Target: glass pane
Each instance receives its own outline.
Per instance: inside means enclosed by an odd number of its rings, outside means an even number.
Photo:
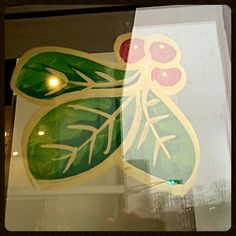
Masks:
[[[11,83],[16,100],[11,152],[6,214],[6,228],[11,231],[122,231],[126,230],[139,231],[227,231],[231,225],[231,175],[229,103],[230,93],[228,79],[230,61],[226,50],[227,46],[226,41],[222,42],[224,31],[219,35],[218,13],[220,6],[207,7],[208,14],[204,14],[204,6],[196,7],[174,7],[167,8],[136,8],[135,15],[131,12],[85,14],[58,18],[57,26],[71,22],[72,26],[77,28],[74,35],[81,44],[71,48],[71,39],[66,37],[62,44],[59,38],[52,47],[46,47],[43,41],[37,46],[45,46],[37,49],[30,39],[28,46],[32,49],[18,59]],[[101,32],[106,33],[107,37],[102,36],[103,40],[98,40]],[[52,28],[52,19],[44,19]],[[105,29],[112,22],[113,30]],[[82,34],[77,33],[83,28],[87,30]],[[48,38],[59,33],[52,31]],[[72,25],[78,20],[84,24]],[[98,27],[92,31],[91,25]],[[65,27],[65,35],[69,32]],[[189,16],[194,12],[194,18]],[[63,39],[63,29],[60,33]]]

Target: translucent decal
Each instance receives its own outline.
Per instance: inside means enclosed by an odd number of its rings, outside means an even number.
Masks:
[[[176,194],[185,194],[191,187],[196,176],[199,162],[199,146],[197,137],[190,123],[180,110],[168,96],[178,93],[186,84],[186,73],[180,63],[181,57],[181,52],[176,43],[163,35],[156,35],[146,36],[127,33],[118,37],[114,45],[114,52],[117,58],[117,62],[113,63],[83,52],[65,48],[55,47],[42,47],[33,49],[25,53],[19,61],[14,71],[11,86],[15,93],[34,103],[42,106],[29,122],[25,129],[22,142],[23,157],[25,161],[25,165],[34,186],[58,186],[73,183],[83,183],[91,178],[95,178],[116,164],[128,174],[146,184],[160,182],[156,186],[159,190]]]

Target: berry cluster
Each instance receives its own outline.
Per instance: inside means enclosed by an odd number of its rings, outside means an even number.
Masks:
[[[184,77],[183,73],[185,73],[179,63],[180,57],[180,53],[175,43],[168,39],[162,38],[157,38],[156,40],[150,39],[145,40],[141,38],[137,37],[132,37],[122,41],[119,48],[119,56],[122,61],[127,64],[131,65],[135,65],[138,63],[142,63],[148,57],[150,62],[153,66],[150,68],[152,73],[150,73],[152,81],[157,82],[159,86],[169,88],[175,86]]]

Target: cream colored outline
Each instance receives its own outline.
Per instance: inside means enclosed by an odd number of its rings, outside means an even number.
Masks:
[[[118,89],[101,89],[92,91],[88,89],[78,92],[78,91],[63,95],[50,101],[43,101],[40,99],[34,99],[18,90],[15,86],[16,79],[22,67],[31,57],[43,52],[53,51],[54,52],[68,53],[76,56],[80,56],[89,59],[106,66],[110,66],[111,68],[124,70],[127,66],[127,64],[122,63],[118,64],[109,62],[104,59],[100,59],[95,56],[86,53],[71,49],[56,47],[40,47],[26,52],[19,61],[13,73],[11,84],[11,87],[16,93],[33,102],[42,105],[51,105],[42,108],[34,115],[26,127],[24,133],[22,140],[23,156],[26,169],[31,181],[36,188],[45,187],[53,187],[64,186],[68,183],[75,184],[87,182],[87,181],[96,177],[99,173],[103,173],[111,167],[116,164],[128,174],[133,176],[143,183],[148,184],[158,181],[165,181],[163,180],[152,176],[134,167],[121,158],[125,154],[132,144],[138,129],[136,124],[140,124],[142,113],[140,109],[141,105],[139,99],[139,95],[137,95],[140,91],[139,86],[145,84],[139,82],[130,88]],[[99,165],[90,170],[76,176],[69,177],[65,179],[51,180],[36,180],[31,174],[28,166],[26,145],[31,131],[36,123],[49,111],[59,105],[66,102],[81,98],[85,99],[89,98],[102,97],[134,96],[136,93],[136,109],[134,119],[129,132],[123,143],[110,157],[103,161],[102,165]],[[186,75],[185,73],[184,82],[177,88],[171,90],[173,91],[163,90],[157,86],[151,87],[152,82],[147,83],[149,88],[167,105],[180,121],[192,139],[196,156],[195,166],[191,176],[185,184],[171,187],[171,188],[166,184],[157,185],[157,188],[161,191],[171,192],[175,194],[181,195],[185,194],[192,185],[196,175],[199,163],[200,150],[197,137],[190,123],[179,109],[165,94],[173,94],[180,90],[184,85],[186,81]],[[128,38],[132,34],[125,34],[118,37],[114,46],[114,52],[119,59],[118,51],[118,47],[124,39]],[[159,64],[160,68],[165,69],[171,65],[183,69],[180,65],[177,59],[174,64],[163,65]],[[128,64],[128,69],[138,69],[138,65],[141,65],[145,60],[145,59],[133,65]],[[149,41],[155,37],[149,37]],[[143,70],[147,72],[147,67]],[[146,37],[146,36],[136,36],[139,37]],[[156,61],[155,66],[158,64]]]
[[[149,107],[152,106],[156,105],[161,101],[158,99],[151,99],[153,100],[149,100],[147,103],[147,104]]]
[[[83,86],[87,86],[90,88],[105,88],[114,86],[123,85],[124,84],[124,80],[112,81],[110,80],[112,79],[108,79],[108,77],[113,78],[110,76],[103,76],[103,73],[99,72],[96,71],[95,73],[107,80],[110,82],[102,83],[97,83],[93,81],[81,72],[77,70],[74,69],[75,72],[79,75],[85,80],[88,82],[80,82],[72,81],[68,81],[68,83],[70,83]],[[133,75],[127,78],[125,78],[125,83],[127,84],[137,79],[138,75],[140,72],[137,70]]]
[[[67,107],[71,107],[71,108],[83,110],[98,114],[109,119],[111,116],[111,115],[107,113],[94,108],[87,107],[80,105],[67,105]]]

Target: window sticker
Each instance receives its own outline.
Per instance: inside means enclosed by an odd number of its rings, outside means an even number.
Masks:
[[[32,183],[36,188],[52,186],[61,186],[73,183],[82,183],[98,176],[116,164],[128,174],[145,184],[156,183],[155,186],[158,190],[181,195],[186,194],[191,187],[197,174],[200,155],[200,149],[197,137],[190,123],[178,107],[173,103],[170,96],[179,92],[186,84],[186,74],[184,69],[181,65],[181,51],[175,42],[163,35],[152,35],[148,36],[128,33],[118,37],[114,45],[114,52],[118,62],[113,63],[87,53],[71,49],[56,47],[42,47],[33,49],[25,53],[19,60],[12,77],[11,86],[16,94],[23,97],[31,102],[42,106],[29,122],[25,129],[22,142],[23,158],[28,175]],[[149,169],[145,166],[141,163],[148,163]],[[140,158],[145,162],[136,162]]]

